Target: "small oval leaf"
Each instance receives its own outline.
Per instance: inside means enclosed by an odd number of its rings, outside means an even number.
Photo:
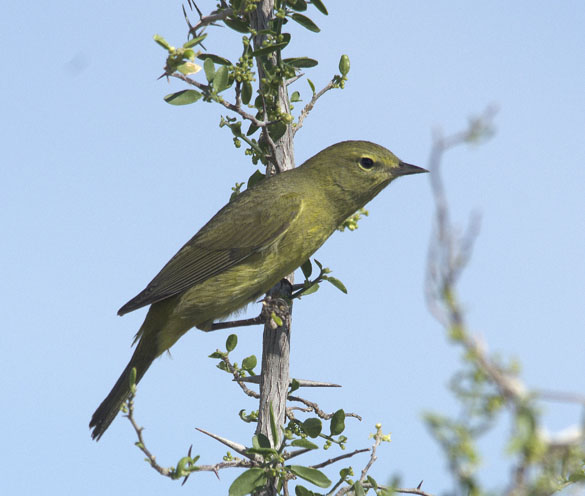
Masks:
[[[249,494],[257,488],[264,486],[267,480],[266,473],[262,468],[251,468],[244,472],[233,481],[229,489],[229,496],[244,496]]]
[[[328,12],[325,6],[322,2],[321,0],[312,0],[312,4],[322,13],[325,15],[328,15]]]
[[[281,42],[262,47],[255,50],[252,54],[255,57],[269,54],[277,50],[281,50],[282,49],[288,45],[288,41],[283,41],[285,42]]]
[[[301,265],[301,269],[303,273],[303,274],[307,280],[309,279],[312,273],[312,264],[309,258]]]
[[[306,439],[294,439],[296,440],[292,441],[291,446],[299,447],[309,449],[318,449],[318,445],[315,444]]]
[[[198,44],[202,41],[207,37],[206,33],[202,35],[192,39],[186,42],[183,46],[183,48],[191,48]]]
[[[230,87],[229,80],[229,69],[225,66],[220,66],[216,72],[213,80],[213,84],[214,88],[218,93],[223,91]]]
[[[325,488],[330,486],[331,482],[325,474],[318,470],[313,468],[302,466],[295,465],[291,465],[289,468],[291,472],[300,477],[318,486],[318,487]]]
[[[244,358],[242,362],[242,368],[245,370],[250,371],[254,369],[256,367],[257,363],[257,359],[255,355],[251,355],[251,356]]]
[[[174,105],[185,105],[193,103],[199,100],[203,95],[197,91],[193,90],[183,90],[178,92],[166,95],[163,99],[168,103]]]
[[[196,56],[201,60],[205,60],[210,59],[215,63],[219,65],[226,66],[231,66],[232,64],[229,60],[223,57],[216,55],[207,53],[203,53]]]
[[[153,37],[154,41],[162,47],[168,50],[170,50],[171,47],[169,43],[161,36],[157,34],[156,33]]]
[[[296,68],[309,68],[318,65],[318,61],[307,57],[297,57],[293,58],[288,58],[283,60],[283,62],[288,64]]]
[[[253,89],[251,83],[248,81],[244,81],[241,90],[241,95],[242,103],[246,105],[250,102],[252,94]]]
[[[322,423],[320,419],[316,418],[309,418],[302,423],[303,430],[308,436],[312,438],[316,438],[320,434],[322,430]]]
[[[308,17],[301,14],[296,13],[291,15],[291,18],[302,26],[309,30],[313,32],[320,32],[320,28],[309,18]]]
[[[226,350],[229,352],[233,351],[236,348],[238,340],[237,335],[233,334],[230,334],[226,340]]]
[[[215,67],[212,59],[210,58],[205,58],[204,63],[204,70],[206,77],[207,80],[210,84],[213,80],[215,75]]]
[[[223,22],[231,29],[238,32],[243,33],[249,33],[249,24],[244,21],[240,19],[236,18],[226,18]]]
[[[330,431],[333,436],[341,434],[345,429],[345,414],[343,409],[339,409],[341,410],[336,411],[331,419],[330,426]]]
[[[331,276],[327,276],[326,279],[329,282],[342,292],[346,294],[348,293],[347,289],[343,283],[341,281],[336,278]]]

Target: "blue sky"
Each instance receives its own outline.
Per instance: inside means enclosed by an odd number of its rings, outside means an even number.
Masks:
[[[4,401],[0,414],[1,462],[7,474],[0,483],[2,494],[148,494],[173,493],[224,494],[237,472],[193,476],[184,488],[158,476],[143,461],[128,423],[119,417],[98,445],[90,440],[87,423],[129,359],[131,339],[144,318],[143,310],[118,318],[115,311],[143,288],[162,266],[228,199],[231,186],[254,172],[241,151],[233,149],[229,131],[218,127],[220,108],[202,103],[176,109],[161,98],[183,86],[156,79],[162,72],[165,52],[151,40],[156,32],[179,46],[186,33],[179,2],[56,2],[14,2],[4,7],[0,24],[5,50],[1,91],[3,164],[0,169],[2,316],[0,383]],[[499,105],[496,136],[484,146],[458,148],[444,158],[445,183],[456,221],[463,226],[472,210],[482,213],[482,229],[460,288],[470,325],[495,352],[521,360],[524,380],[531,387],[585,392],[583,329],[585,325],[585,69],[585,5],[577,0],[561,2],[368,1],[326,1],[330,16],[311,15],[323,31],[318,35],[296,28],[289,54],[317,58],[321,63],[307,75],[321,88],[336,70],[340,54],[348,53],[352,64],[346,89],[323,96],[297,136],[294,153],[298,164],[333,142],[363,138],[385,145],[407,162],[426,166],[434,128],[454,132],[490,104]],[[341,383],[343,390],[305,393],[328,410],[342,408],[362,414],[363,423],[348,421],[354,447],[369,446],[367,435],[378,421],[394,440],[381,449],[372,473],[381,481],[399,471],[407,487],[425,479],[425,489],[438,494],[451,486],[444,462],[421,421],[422,411],[456,412],[446,386],[460,355],[448,343],[424,304],[424,270],[434,208],[427,178],[414,175],[393,184],[369,205],[370,214],[355,233],[336,233],[316,255],[350,289],[347,297],[331,286],[295,305],[291,363],[293,376]],[[229,332],[191,332],[153,366],[139,387],[136,414],[161,465],[174,464],[192,443],[206,464],[219,460],[225,451],[193,429],[200,427],[246,444],[254,429],[236,419],[238,409],[254,407],[206,356],[224,343]],[[508,477],[502,445],[487,442],[483,478],[495,485]],[[555,431],[580,421],[577,407],[546,405],[547,428]],[[218,29],[210,31],[208,50],[236,55],[239,37]],[[260,354],[261,328],[241,330],[239,355]],[[303,80],[296,87],[306,100],[309,88]],[[367,462],[364,456],[351,461],[356,470]],[[202,0],[200,8],[208,12],[216,3]]]

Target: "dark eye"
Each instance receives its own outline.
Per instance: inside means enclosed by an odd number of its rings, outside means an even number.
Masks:
[[[362,157],[359,162],[361,167],[365,169],[371,169],[374,165],[374,160],[369,157]]]

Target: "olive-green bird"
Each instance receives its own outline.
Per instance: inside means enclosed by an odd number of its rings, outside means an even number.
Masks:
[[[163,268],[142,292],[125,304],[117,313],[121,315],[151,304],[144,322],[136,335],[137,347],[130,361],[111,391],[95,412],[90,422],[93,439],[99,439],[114,419],[130,392],[129,379],[132,368],[136,368],[136,383],[141,379],[155,358],[173,346],[177,340],[191,328],[208,329],[214,320],[226,317],[265,293],[282,278],[299,267],[325,242],[344,220],[372,199],[396,177],[428,171],[422,168],[402,162],[393,153],[381,146],[365,141],[346,141],[328,147],[297,168],[276,175],[241,193],[219,211]]]

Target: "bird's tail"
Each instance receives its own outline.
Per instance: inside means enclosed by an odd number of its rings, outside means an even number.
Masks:
[[[90,429],[93,428],[91,435],[93,439],[99,440],[115,418],[126,400],[130,394],[130,379],[133,367],[136,369],[136,378],[135,383],[137,384],[146,372],[156,356],[156,353],[152,353],[147,350],[140,341],[131,359],[107,397],[103,401],[94,413],[89,424]]]

